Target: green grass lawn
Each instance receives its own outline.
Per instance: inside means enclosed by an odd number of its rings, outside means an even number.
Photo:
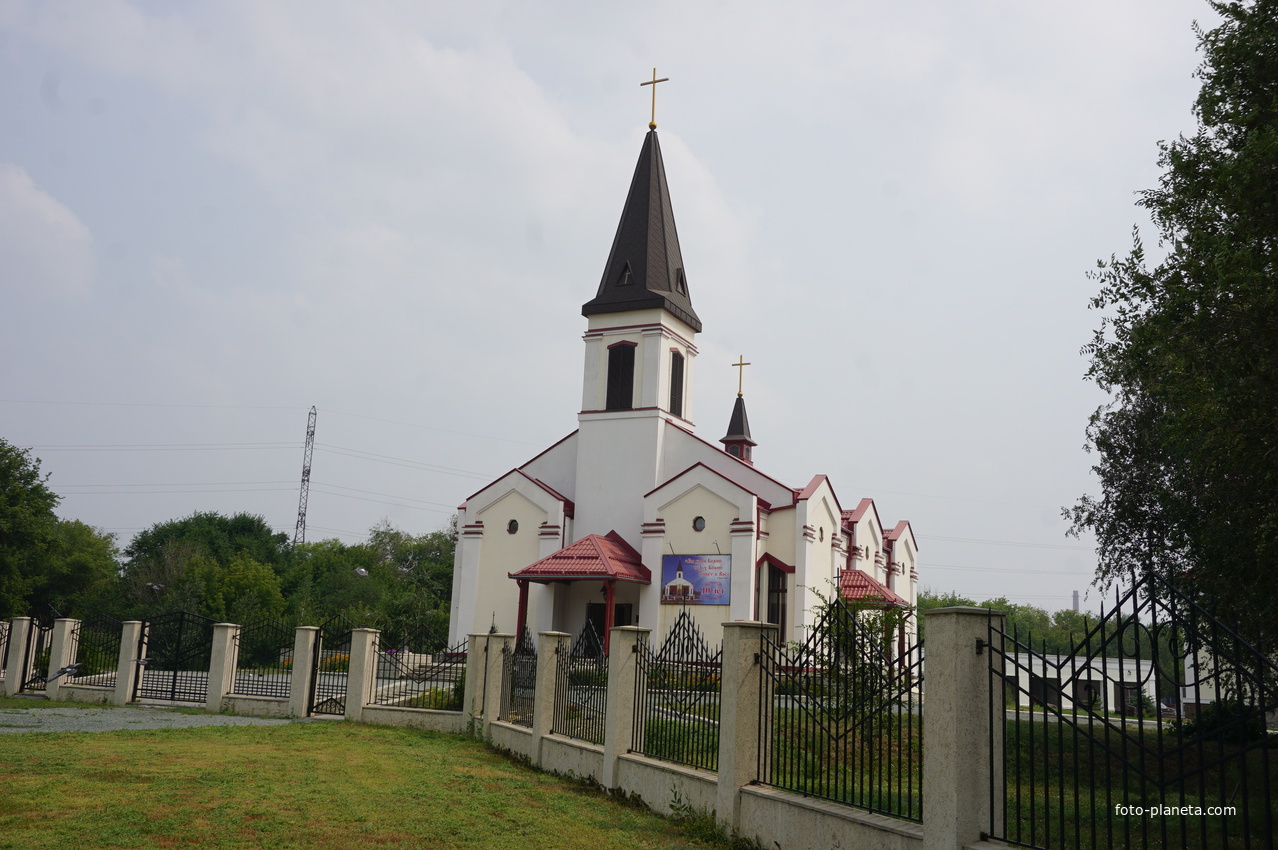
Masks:
[[[99,847],[180,846],[314,848],[387,847],[454,848],[582,848],[707,848],[725,845],[694,839],[687,828],[578,785],[540,773],[494,753],[480,742],[434,733],[338,722],[313,722],[271,727],[216,727],[133,732],[0,734],[0,847]]]

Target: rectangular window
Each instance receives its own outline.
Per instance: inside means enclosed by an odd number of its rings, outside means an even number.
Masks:
[[[674,350],[671,355],[669,412],[673,415],[683,417],[683,411],[684,358],[680,352]]]
[[[633,408],[633,397],[635,348],[633,344],[622,343],[609,348],[606,403],[606,410],[628,410]]]

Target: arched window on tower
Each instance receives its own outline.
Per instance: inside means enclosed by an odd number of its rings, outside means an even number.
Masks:
[[[684,357],[679,351],[671,351],[669,412],[676,416],[683,417],[684,375]]]
[[[620,342],[608,348],[608,363],[606,405],[606,410],[628,410],[633,408],[634,369],[636,344],[631,342]]]

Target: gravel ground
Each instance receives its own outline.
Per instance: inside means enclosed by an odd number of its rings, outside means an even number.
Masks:
[[[0,733],[47,732],[94,732],[128,730],[142,730],[207,726],[268,726],[296,722],[291,720],[214,714],[190,714],[159,707],[86,708],[68,707],[0,709]]]

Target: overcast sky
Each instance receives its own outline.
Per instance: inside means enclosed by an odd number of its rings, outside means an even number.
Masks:
[[[0,437],[35,451],[62,501],[59,512],[129,539],[142,528],[198,510],[257,513],[293,536],[308,408],[319,408],[306,537],[360,541],[381,518],[413,534],[440,529],[463,498],[575,429],[581,389],[583,303],[594,296],[649,117],[649,76],[658,69],[657,120],[693,303],[702,321],[691,414],[703,438],[723,436],[736,390],[735,358],[746,356],[745,388],[759,468],[795,487],[827,473],[845,509],[872,496],[886,524],[909,518],[920,541],[922,587],[1061,609],[1090,584],[1096,560],[1089,540],[1069,540],[1059,511],[1095,486],[1083,445],[1088,415],[1106,398],[1084,380],[1083,347],[1100,317],[1088,308],[1096,260],[1128,250],[1134,225],[1153,238],[1135,193],[1157,184],[1157,141],[1192,131],[1197,57],[1191,23],[1214,20],[1202,0],[735,2],[161,2],[0,0]]]

